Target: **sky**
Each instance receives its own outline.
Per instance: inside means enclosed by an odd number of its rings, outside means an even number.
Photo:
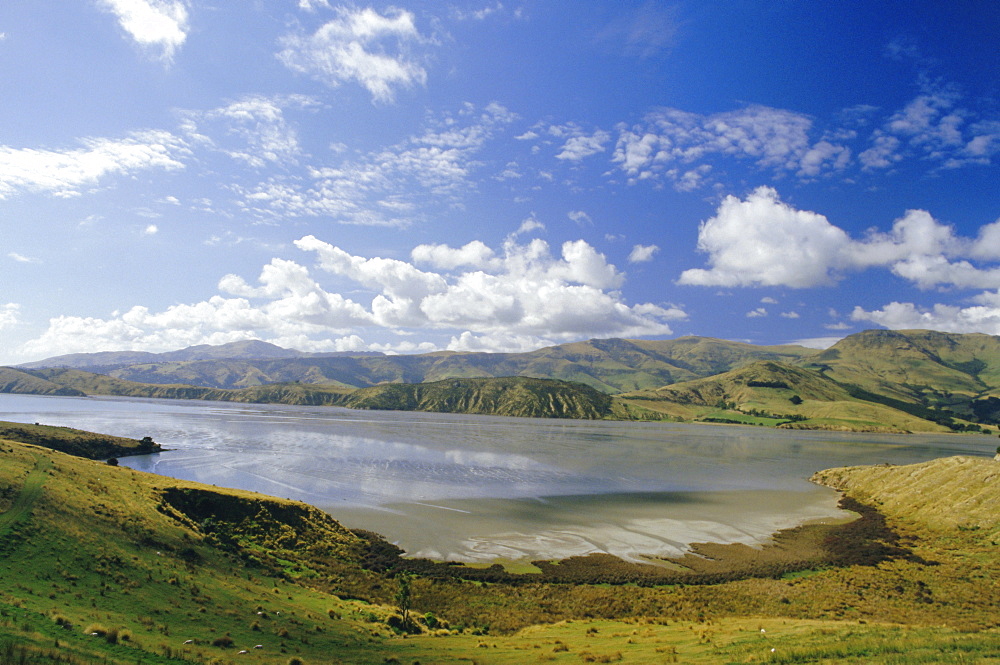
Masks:
[[[743,1],[467,0],[370,4],[320,0],[4,0],[0,16],[0,364],[15,364],[68,353],[122,350],[163,351],[256,338],[302,351],[521,351],[588,338],[671,338],[698,335],[763,344],[800,343],[820,349],[862,329],[881,328],[1000,334],[1000,3],[972,1]]]

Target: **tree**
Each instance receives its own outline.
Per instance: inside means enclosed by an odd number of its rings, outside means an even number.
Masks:
[[[409,576],[405,574],[401,574],[398,579],[398,589],[395,598],[398,608],[402,618],[402,625],[404,630],[408,629],[410,625],[410,620],[409,613],[411,606],[411,593],[410,580]]]
[[[789,399],[789,400],[793,405],[797,405],[802,404],[803,400],[800,396],[796,395],[792,395]]]

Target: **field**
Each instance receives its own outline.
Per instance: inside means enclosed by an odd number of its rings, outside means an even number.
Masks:
[[[978,458],[950,458],[917,466],[838,469],[816,476],[873,510],[863,534],[832,530],[805,539],[782,533],[770,547],[798,564],[770,570],[745,565],[759,556],[753,552],[729,553],[732,565],[710,544],[698,552],[711,557],[671,563],[678,569],[728,565],[727,582],[662,583],[656,580],[599,583],[595,580],[557,581],[545,574],[510,575],[497,566],[484,579],[464,579],[462,574],[417,573],[378,554],[373,535],[349,532],[323,513],[297,502],[177,481],[6,439],[0,444],[0,663],[405,663],[766,662],[949,663],[1000,662],[1000,562],[996,555],[1000,526],[1000,462]],[[867,560],[834,562],[801,557],[805,543],[835,549],[839,541],[863,545]],[[600,559],[540,565],[540,570],[566,568],[564,577],[619,569],[620,563]]]

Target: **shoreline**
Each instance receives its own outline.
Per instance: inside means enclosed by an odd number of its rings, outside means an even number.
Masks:
[[[660,586],[682,584],[711,584],[757,577],[771,578],[844,565],[873,565],[889,559],[910,557],[909,551],[899,546],[900,540],[877,509],[842,494],[838,506],[856,515],[852,520],[833,524],[802,524],[775,532],[768,541],[758,547],[739,543],[693,543],[688,553],[678,557],[652,557],[649,563],[630,562],[610,554],[597,553],[560,559],[517,562],[515,568],[526,572],[511,572],[499,560],[487,565],[466,565],[461,563],[406,557],[405,552],[376,533],[360,529],[350,530],[368,543],[367,561],[372,571],[390,574],[409,573],[433,579],[457,579],[514,585],[537,583]]]

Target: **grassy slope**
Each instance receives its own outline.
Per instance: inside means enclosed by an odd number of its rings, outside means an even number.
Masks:
[[[566,382],[518,377],[482,379],[453,379],[421,384],[393,384],[356,390],[344,400],[343,405],[352,408],[445,412],[527,417],[550,417],[588,419],[599,419],[610,415],[612,398],[588,386]]]
[[[579,342],[549,347],[526,353],[467,353],[441,352],[416,355],[255,360],[192,361],[136,365],[114,369],[109,373],[117,378],[150,383],[180,383],[220,388],[236,388],[267,383],[307,382],[345,387],[366,387],[385,382],[419,383],[454,378],[473,378],[522,376],[580,382],[610,394],[630,390],[653,387],[725,371],[759,358],[791,362],[815,354],[814,350],[796,346],[761,347],[715,339],[686,337],[675,340],[646,341],[613,339]]]
[[[273,384],[233,390],[180,385],[144,384],[74,369],[42,369],[29,372],[51,382],[89,394],[153,398],[206,400],[248,403],[275,403],[299,405],[336,405],[348,391],[333,386],[304,384]]]
[[[825,478],[884,505],[888,516],[899,523],[915,554],[873,566],[850,566],[787,579],[751,579],[718,585],[655,588],[540,584],[482,586],[414,579],[414,610],[480,614],[499,627],[549,623],[512,634],[454,634],[400,639],[384,624],[392,609],[382,604],[340,598],[354,595],[391,604],[396,583],[359,567],[360,541],[323,514],[295,502],[157,477],[7,441],[0,441],[0,509],[10,516],[0,546],[0,588],[0,633],[15,636],[18,642],[74,658],[71,662],[233,662],[286,663],[293,655],[309,663],[456,662],[521,663],[525,661],[670,663],[675,655],[684,662],[815,661],[821,657],[843,662],[901,662],[924,653],[934,662],[968,662],[973,657],[1000,653],[998,633],[983,630],[1000,624],[1000,592],[993,583],[1000,565],[993,554],[1000,483],[992,483],[1000,464],[985,460],[876,471],[833,471]],[[918,519],[907,519],[906,502],[927,495],[923,505],[961,509],[970,519],[960,524],[939,520],[933,511]],[[87,633],[121,628],[117,645]],[[954,475],[959,499],[937,487]],[[236,647],[214,647],[212,641],[229,634]],[[237,647],[265,646],[239,657]]]
[[[103,459],[133,455],[156,453],[161,451],[161,446],[148,438],[140,440],[101,434],[65,427],[23,424],[0,421],[0,439],[8,439],[41,446],[81,457],[92,459]]]
[[[916,431],[947,431],[944,427],[890,407],[857,399],[836,382],[814,372],[771,361],[758,361],[739,369],[712,377],[666,386],[656,390],[623,394],[621,399],[683,419],[758,423],[800,428],[909,432]]]
[[[804,366],[815,369],[843,384],[851,384],[893,398],[918,403],[926,399],[936,403],[953,394],[969,397],[1000,387],[1000,337],[980,334],[952,334],[918,330],[906,331],[870,330],[845,338],[823,353],[803,361]]]
[[[43,395],[68,396],[84,396],[83,392],[16,369],[5,367],[0,367],[0,393],[17,393]]]

